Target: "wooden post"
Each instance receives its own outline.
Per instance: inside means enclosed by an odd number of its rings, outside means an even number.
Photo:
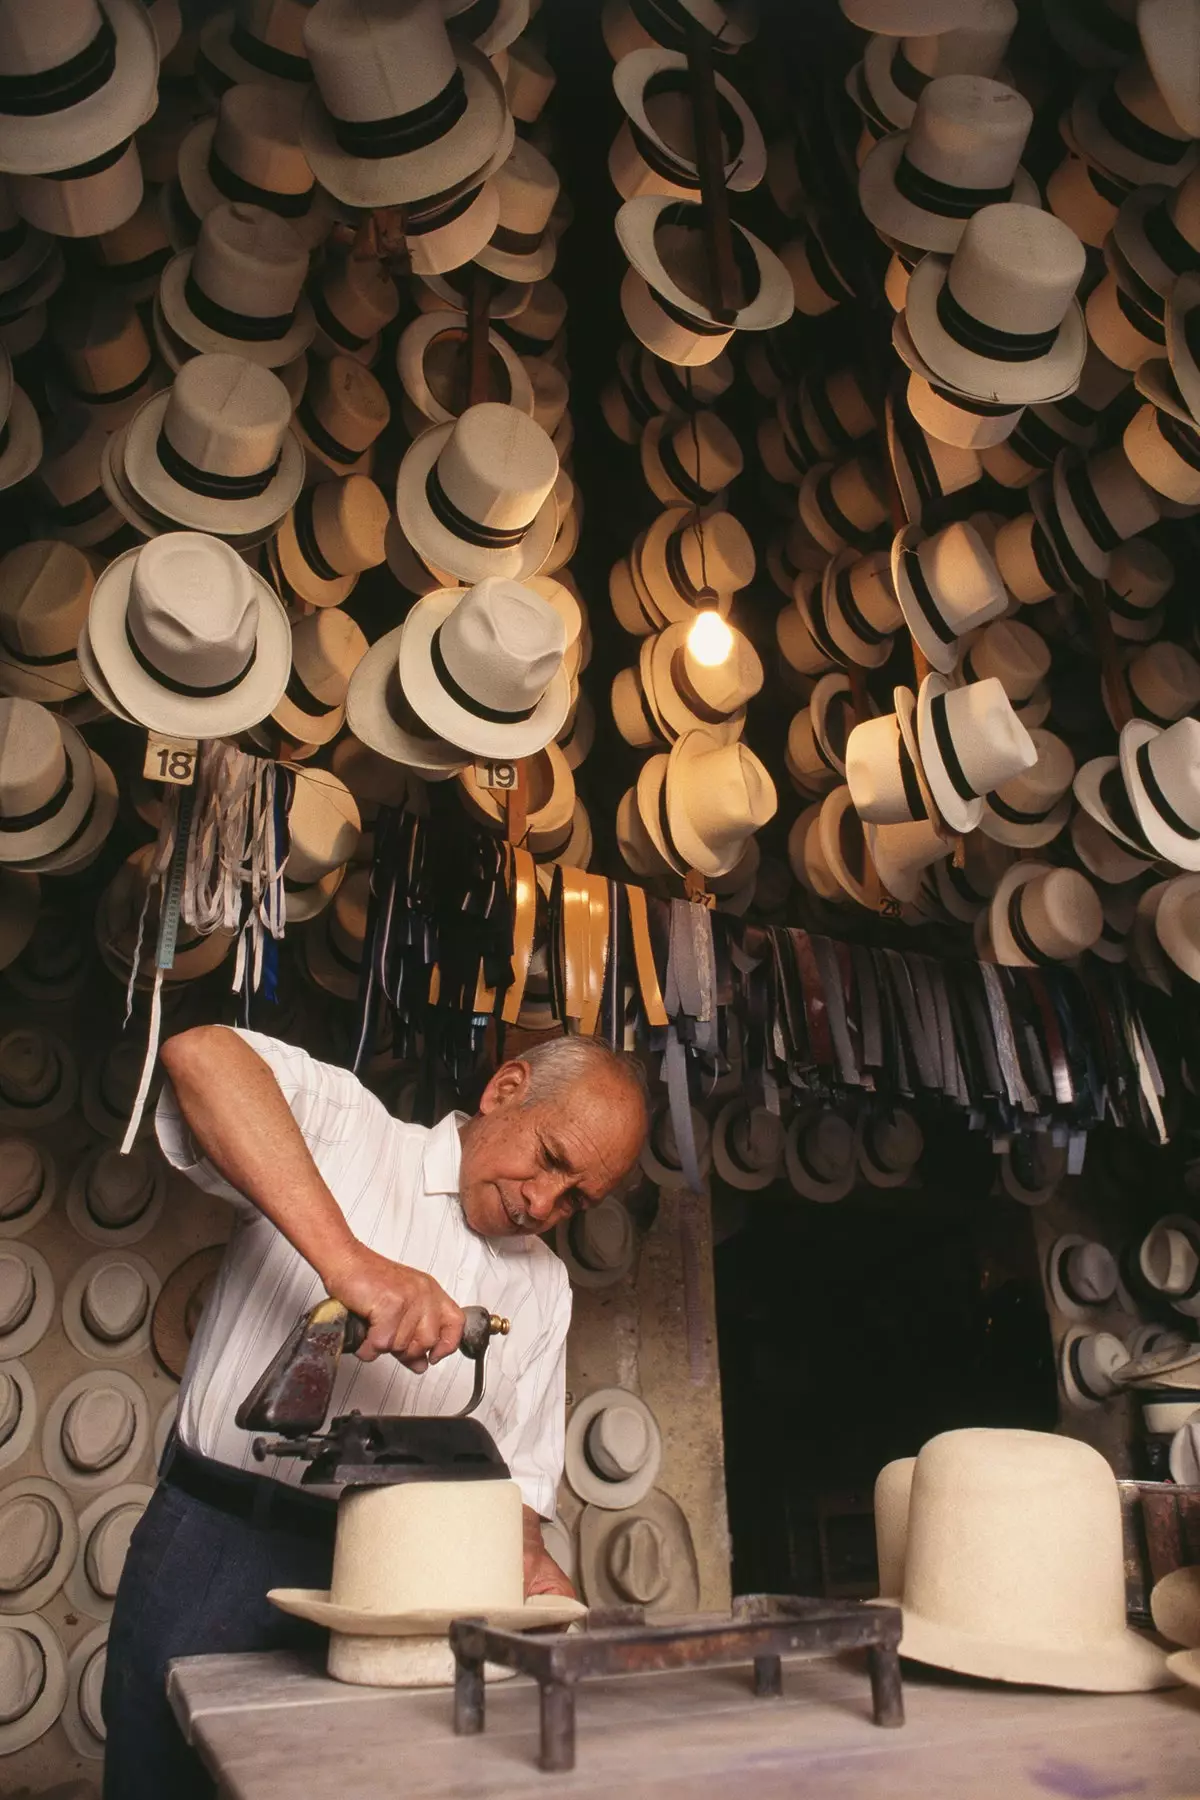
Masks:
[[[528,794],[527,783],[527,767],[524,759],[517,759],[514,764],[516,778],[512,787],[506,790],[506,838],[512,845],[521,845],[526,835]]]
[[[491,398],[490,380],[489,309],[492,290],[489,272],[476,265],[472,265],[467,324],[467,405],[484,403]]]
[[[695,19],[688,19],[687,56],[693,113],[694,139],[703,215],[703,228],[708,274],[708,305],[713,317],[723,323],[733,324],[742,300],[733,247],[733,234],[725,182],[721,133],[710,36]]]

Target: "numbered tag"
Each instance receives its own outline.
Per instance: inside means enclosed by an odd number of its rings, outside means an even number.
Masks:
[[[162,736],[152,732],[148,734],[143,774],[148,780],[189,787],[195,780],[199,745],[197,740]]]
[[[491,790],[513,791],[517,784],[517,766],[515,762],[501,761],[497,762],[483,761],[475,764],[476,783],[479,787]]]

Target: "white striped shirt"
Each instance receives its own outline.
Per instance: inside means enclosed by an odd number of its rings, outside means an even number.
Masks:
[[[548,1245],[532,1237],[486,1239],[469,1228],[458,1200],[461,1114],[451,1114],[431,1129],[399,1122],[349,1071],[319,1063],[302,1050],[250,1031],[238,1031],[273,1072],[322,1176],[357,1239],[388,1259],[428,1272],[459,1305],[476,1304],[512,1320],[509,1336],[493,1338],[487,1353],[485,1394],[475,1416],[490,1431],[529,1507],[552,1520],[564,1453],[565,1344],[572,1303],[566,1270]],[[295,1458],[252,1461],[253,1435],[234,1425],[236,1408],[296,1322],[325,1292],[320,1279],[276,1227],[199,1156],[169,1082],[157,1106],[157,1135],[168,1161],[204,1190],[233,1202],[237,1210],[233,1234],[191,1347],[181,1386],[177,1430],[185,1448],[225,1464],[297,1483],[307,1465]],[[455,1353],[419,1376],[388,1355],[369,1365],[345,1356],[337,1374],[330,1417],[356,1409],[368,1415],[445,1414],[459,1410],[470,1396],[475,1364]]]

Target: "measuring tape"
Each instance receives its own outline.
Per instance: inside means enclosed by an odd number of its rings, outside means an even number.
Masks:
[[[195,786],[180,788],[175,837],[160,914],[155,964],[158,970],[169,970],[174,966],[182,897],[195,799]]]

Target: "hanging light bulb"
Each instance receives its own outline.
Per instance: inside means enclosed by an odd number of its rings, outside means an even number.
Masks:
[[[717,610],[704,610],[697,613],[688,633],[687,649],[696,662],[706,667],[716,667],[729,660],[735,645],[732,630]]]

